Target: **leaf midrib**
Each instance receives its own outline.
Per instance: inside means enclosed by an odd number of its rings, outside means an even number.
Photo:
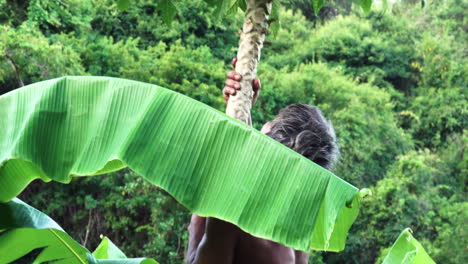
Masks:
[[[87,264],[87,262],[83,260],[75,250],[64,240],[52,229],[48,229],[67,249],[83,264]]]

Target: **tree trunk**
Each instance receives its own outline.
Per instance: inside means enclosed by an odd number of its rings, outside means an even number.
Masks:
[[[21,78],[21,72],[19,68],[15,62],[9,51],[6,49],[5,48],[4,54],[6,58],[7,58],[10,63],[12,67],[15,72],[16,77],[18,82],[19,87],[23,87],[24,85],[24,83]]]
[[[251,125],[250,111],[252,106],[253,93],[252,82],[256,75],[258,62],[260,58],[261,51],[266,34],[268,30],[269,22],[268,18],[271,12],[272,0],[246,0],[247,7],[245,13],[245,19],[242,31],[240,37],[239,49],[237,55],[237,61],[235,70],[242,75],[241,85],[241,89],[237,91],[236,96],[230,96],[226,110],[226,114]]]

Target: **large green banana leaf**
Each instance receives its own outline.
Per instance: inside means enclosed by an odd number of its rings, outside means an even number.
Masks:
[[[216,217],[235,224],[247,232],[259,237],[269,239],[300,250],[316,249],[321,250],[338,251],[343,250],[347,233],[358,213],[359,204],[358,189],[290,149],[237,120],[188,97],[154,85],[121,79],[101,77],[64,77],[34,84],[0,96],[0,201],[8,201],[22,191],[28,183],[37,178],[47,181],[69,182],[73,176],[89,176],[117,170],[127,166],[150,181],[166,190],[191,211],[202,216]]]
[[[430,257],[418,241],[413,237],[409,228],[407,228],[400,234],[398,238],[395,242],[387,255],[384,260],[382,264],[436,264]]]
[[[95,257],[85,248],[75,241],[53,220],[45,214],[16,198],[7,203],[0,203],[0,263],[9,263],[24,257],[33,250],[40,250],[40,253],[34,257],[34,264],[53,262],[59,264],[81,264],[94,263],[99,264],[103,263],[108,264],[157,264],[157,262],[151,259],[140,258],[136,259],[127,259],[124,254],[117,259],[108,259],[111,258],[117,258],[115,253],[118,249],[114,244],[111,250],[112,254],[101,254]]]

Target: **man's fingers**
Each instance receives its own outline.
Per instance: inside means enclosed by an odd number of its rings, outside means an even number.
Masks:
[[[261,88],[261,83],[259,79],[257,78],[255,78],[252,83],[254,92],[256,92],[260,90]]]
[[[230,87],[226,86],[225,86],[223,90],[223,95],[226,96],[234,95],[236,94],[236,90]]]
[[[225,83],[227,87],[229,87],[237,90],[240,89],[240,83],[236,81],[230,79],[226,79]]]
[[[232,62],[232,66],[234,70],[237,62],[237,58],[233,58]]]
[[[226,86],[227,87],[224,87],[223,91],[223,95],[225,103],[227,104],[228,100],[229,100],[229,96],[234,95],[236,94],[236,90],[230,87]]]
[[[255,103],[256,102],[261,88],[261,83],[259,79],[257,78],[255,78],[252,82],[253,92],[254,90],[253,103]]]
[[[231,71],[227,73],[226,76],[230,79],[237,81],[240,81],[242,78],[242,76],[238,73],[234,71]]]

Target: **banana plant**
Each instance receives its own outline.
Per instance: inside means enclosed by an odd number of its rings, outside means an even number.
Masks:
[[[108,238],[104,238],[101,243],[93,254],[74,240],[53,220],[48,216],[16,198],[7,203],[0,203],[0,263],[11,263],[14,261],[20,261],[23,263],[47,263],[51,262],[61,264],[158,264],[155,260],[144,258],[127,258]]]
[[[6,203],[0,203],[0,213],[2,216],[0,219],[0,263],[9,263],[12,261],[18,261],[39,263],[51,261],[55,263],[80,264],[157,264],[156,260],[145,258],[128,258],[109,238],[101,236],[102,241],[92,254],[85,248],[80,245],[75,241],[53,220],[48,216],[36,209],[16,198],[11,201]],[[417,240],[413,237],[409,228],[403,230],[386,256],[382,264],[435,264]],[[40,250],[35,256],[29,254],[34,250]]]
[[[242,229],[256,236],[275,241],[305,251],[311,248],[319,250],[339,251],[344,248],[347,232],[357,216],[360,202],[359,190],[313,162],[249,126],[191,98],[157,86],[129,80],[101,77],[64,77],[30,85],[0,96],[0,186],[0,202],[6,202],[14,198],[34,179],[67,183],[75,176],[92,176],[129,167],[152,183],[163,188],[191,211],[202,216],[219,218],[237,225]]]

